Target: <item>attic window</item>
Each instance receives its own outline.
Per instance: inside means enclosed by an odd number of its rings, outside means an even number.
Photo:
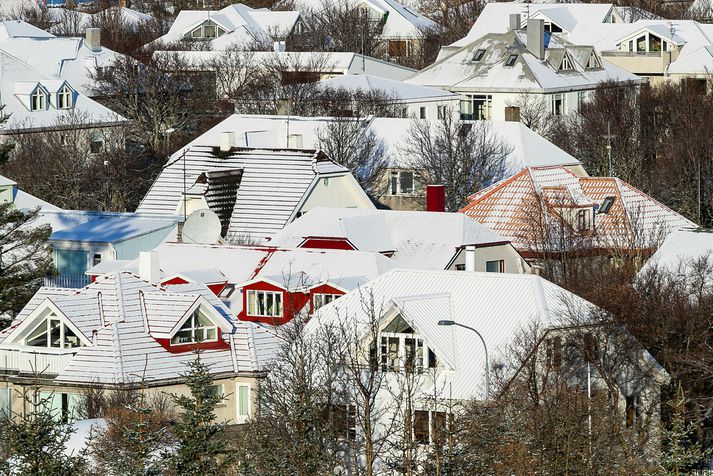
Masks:
[[[217,340],[217,327],[213,324],[211,320],[198,310],[195,310],[171,339],[171,345],[177,345],[204,342],[211,342]]]
[[[568,71],[573,69],[573,66],[571,61],[568,55],[565,53],[560,64],[559,69],[561,71]]]
[[[608,214],[610,211],[615,201],[615,197],[611,196],[607,196],[604,200],[597,211],[598,214]]]
[[[57,105],[58,109],[70,109],[73,107],[72,98],[72,90],[69,86],[65,84],[60,89],[57,93]]]
[[[45,92],[42,88],[38,86],[35,90],[31,96],[31,111],[39,111],[46,110],[47,106],[47,96]]]
[[[197,39],[211,39],[219,37],[226,33],[224,29],[221,28],[214,23],[210,21],[206,21],[201,25],[196,28],[190,32],[190,38]]]
[[[586,65],[586,68],[589,69],[599,68],[600,66],[598,59],[595,53],[593,51],[590,56]]]
[[[485,51],[484,49],[478,49],[474,54],[471,61],[478,62],[483,58]]]
[[[514,65],[517,60],[518,56],[519,55],[514,54],[509,56],[505,64],[505,66],[506,66],[510,67]]]
[[[271,291],[247,290],[247,315],[255,317],[283,317],[283,312],[282,299],[283,293]]]
[[[318,293],[313,296],[313,306],[315,311],[337,299],[342,295],[336,294]]]
[[[79,338],[56,314],[52,313],[35,328],[28,336],[25,341],[25,345],[33,347],[40,347],[62,349],[76,348],[81,346],[82,344]]]

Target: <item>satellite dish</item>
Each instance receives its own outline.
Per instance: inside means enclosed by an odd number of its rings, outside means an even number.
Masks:
[[[184,243],[205,244],[213,244],[217,243],[221,235],[221,223],[219,218],[216,213],[208,209],[199,209],[189,215],[184,224],[182,230],[182,240]]]

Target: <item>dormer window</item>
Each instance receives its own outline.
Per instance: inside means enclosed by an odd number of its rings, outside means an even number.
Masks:
[[[221,36],[226,33],[226,31],[211,21],[207,21],[202,24],[196,28],[191,31],[188,36],[193,39],[213,39]]]
[[[475,62],[479,62],[483,58],[485,51],[484,49],[478,49],[474,54],[472,58],[473,61]]]
[[[324,306],[339,298],[341,295],[337,294],[315,293],[313,299],[313,306],[315,311]]]
[[[398,372],[403,370],[420,373],[426,368],[433,368],[437,366],[437,360],[435,354],[427,348],[423,340],[399,314],[379,335],[378,348],[379,362],[383,371],[393,371]]]
[[[600,66],[599,60],[594,52],[592,52],[587,62],[586,67],[588,69],[592,69],[599,68]]]
[[[171,345],[189,344],[205,342],[213,342],[217,340],[217,328],[210,319],[197,309],[191,315],[171,339]]]
[[[563,57],[559,67],[559,71],[568,71],[573,70],[573,66],[571,61],[568,55],[565,53]]]
[[[247,290],[247,315],[254,317],[274,317],[279,318],[283,317],[283,293],[274,291]]]
[[[52,313],[37,326],[28,336],[25,340],[25,345],[33,347],[39,347],[61,349],[79,348],[82,344],[79,338],[56,314]]]
[[[73,103],[72,99],[73,93],[72,89],[66,84],[64,84],[57,93],[57,105],[58,109],[70,109],[73,107]]]
[[[589,209],[581,209],[577,211],[577,229],[580,231],[587,231],[591,229],[591,217]]]
[[[505,64],[505,66],[506,66],[510,67],[514,65],[517,60],[518,56],[519,55],[514,54],[509,56]]]
[[[47,95],[42,87],[38,86],[32,94],[31,97],[31,111],[41,111],[47,109]]]

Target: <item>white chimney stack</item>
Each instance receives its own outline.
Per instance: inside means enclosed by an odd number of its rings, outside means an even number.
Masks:
[[[223,152],[229,152],[235,144],[235,132],[229,131],[221,132],[220,139],[220,150]]]
[[[101,30],[98,28],[87,28],[85,32],[85,40],[88,47],[92,51],[96,52],[101,50]]]
[[[476,247],[473,245],[467,245],[465,248],[465,271],[471,272],[475,272],[476,264],[476,259],[475,261],[476,253]]]
[[[158,283],[160,279],[159,255],[157,251],[151,251],[147,252],[140,252],[139,261],[139,274],[140,278],[154,284]]]
[[[540,60],[545,60],[545,37],[544,20],[540,19],[530,19],[527,24],[527,50]]]

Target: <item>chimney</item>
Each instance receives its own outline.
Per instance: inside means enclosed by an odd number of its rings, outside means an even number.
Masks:
[[[273,44],[273,48],[274,52],[285,52],[286,50],[286,45],[285,41],[275,41]]]
[[[220,152],[228,152],[234,147],[235,141],[235,132],[229,131],[225,131],[220,133]]]
[[[85,41],[87,45],[92,51],[96,52],[101,50],[101,30],[98,28],[87,28],[85,34]]]
[[[516,31],[521,29],[521,18],[520,14],[510,14],[509,17],[509,27],[510,31]]]
[[[444,185],[427,185],[426,194],[427,203],[426,210],[433,212],[445,212],[445,189]]]
[[[476,247],[473,245],[467,245],[465,248],[465,271],[471,272],[475,272],[475,261]]]
[[[505,121],[512,122],[520,122],[520,108],[515,106],[508,106],[506,107],[505,108]]]
[[[545,60],[545,39],[544,20],[540,19],[529,19],[527,27],[527,50],[541,60]]]
[[[159,256],[157,251],[151,251],[147,252],[140,252],[139,261],[139,277],[151,283],[158,283],[160,279]]]

